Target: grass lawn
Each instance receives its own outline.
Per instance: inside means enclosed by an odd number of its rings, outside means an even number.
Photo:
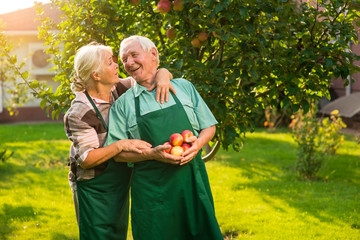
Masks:
[[[226,239],[282,239],[286,240],[301,239],[360,239],[360,171],[359,162],[360,150],[355,137],[347,136],[345,143],[320,173],[323,179],[318,181],[302,181],[297,178],[294,169],[296,154],[296,146],[289,133],[284,130],[272,133],[259,129],[254,133],[248,134],[243,149],[239,152],[221,150],[217,155],[215,160],[206,163],[213,192],[218,220]],[[0,147],[5,147],[15,152],[12,158],[4,162],[0,162],[0,239],[57,239],[61,240],[78,239],[78,233],[73,206],[71,193],[67,180],[68,167],[66,165],[70,143],[66,138],[61,122],[50,124],[14,125],[0,125]]]

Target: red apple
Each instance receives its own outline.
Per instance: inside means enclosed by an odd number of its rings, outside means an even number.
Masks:
[[[183,149],[185,151],[191,147],[188,143],[183,143],[181,146]]]
[[[166,13],[170,11],[171,7],[171,2],[168,0],[160,0],[157,5],[157,9],[158,9],[160,13]]]
[[[173,5],[173,10],[178,11],[182,11],[184,9],[184,5],[183,0],[174,0],[173,3],[174,7]]]
[[[130,4],[133,5],[139,5],[140,4],[140,0],[130,0]]]
[[[181,134],[183,138],[184,142],[187,142],[187,138],[188,138],[192,136],[194,136],[192,132],[189,130],[184,130]]]
[[[192,39],[191,42],[192,46],[196,48],[200,47],[202,43],[201,42],[197,37],[196,37]]]
[[[166,34],[167,38],[171,39],[175,39],[177,32],[178,31],[174,28],[170,28],[172,29],[168,29],[166,32]]]
[[[202,32],[198,34],[197,38],[202,42],[206,41],[209,35],[207,34],[209,33],[203,32]]]
[[[171,155],[177,156],[181,156],[181,155],[184,151],[184,149],[180,146],[174,146],[171,150]]]
[[[183,142],[183,136],[182,138],[181,134],[177,133],[175,133],[171,135],[169,139],[170,144],[173,146],[181,146],[181,145]]]
[[[166,146],[170,146],[170,148],[165,150],[164,151],[164,152],[169,153],[170,153],[171,149],[172,149],[172,145],[168,142],[166,142],[162,145]]]

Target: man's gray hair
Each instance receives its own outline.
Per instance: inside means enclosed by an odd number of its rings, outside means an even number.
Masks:
[[[150,52],[152,48],[155,48],[157,52],[159,52],[158,51],[155,45],[149,38],[137,35],[134,35],[127,38],[123,39],[121,43],[120,44],[120,48],[119,55],[121,59],[122,53],[124,48],[132,42],[135,41],[139,43],[144,51],[146,52]],[[158,66],[160,62],[159,57],[159,53],[157,56],[157,64]]]

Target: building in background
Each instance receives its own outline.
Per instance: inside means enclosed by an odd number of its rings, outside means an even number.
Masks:
[[[5,34],[10,44],[16,46],[13,50],[20,62],[25,59],[26,64],[23,68],[31,74],[31,79],[35,79],[41,81],[46,81],[49,86],[53,86],[55,90],[59,84],[53,81],[55,73],[48,70],[54,66],[46,60],[50,57],[44,52],[43,41],[38,39],[38,28],[41,24],[41,22],[36,20],[36,8],[32,7],[0,15],[0,19],[5,25]],[[37,99],[32,99],[22,106],[18,108],[18,115],[10,116],[4,105],[4,100],[8,97],[5,89],[0,85],[0,123],[30,122],[45,121],[52,121],[52,119],[46,115],[46,111],[40,108],[40,101]],[[50,3],[42,5],[46,16],[52,19],[57,23],[61,23],[60,10],[52,7]],[[59,121],[63,120],[60,116]]]

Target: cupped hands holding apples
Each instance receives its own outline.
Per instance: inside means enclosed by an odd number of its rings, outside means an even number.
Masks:
[[[169,147],[163,151],[166,153],[175,156],[183,157],[184,158],[180,161],[180,165],[181,165],[185,164],[193,159],[196,155],[192,154],[192,153],[196,152],[196,154],[199,150],[201,150],[196,147],[196,143],[197,137],[189,130],[184,130],[181,134],[179,133],[174,133],[170,136],[169,141],[164,143],[163,146],[167,146]]]

